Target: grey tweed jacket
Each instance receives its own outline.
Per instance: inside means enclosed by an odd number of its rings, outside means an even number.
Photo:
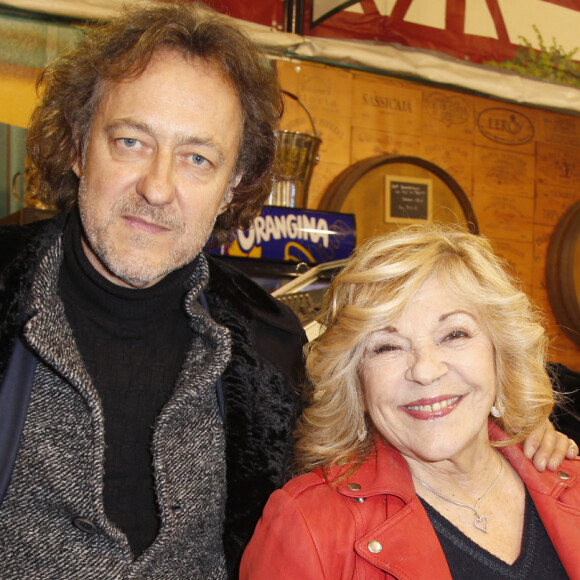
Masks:
[[[116,579],[145,578],[183,579],[203,577],[195,570],[212,569],[205,578],[236,578],[239,560],[268,495],[286,479],[291,450],[291,433],[300,404],[298,391],[303,371],[301,351],[303,333],[295,317],[244,276],[207,257],[197,280],[192,280],[187,309],[196,336],[174,394],[157,421],[153,439],[154,464],[161,528],[153,545],[134,562],[126,537],[106,517],[103,506],[102,485],[104,454],[103,418],[100,402],[74,344],[55,286],[62,252],[59,240],[65,218],[61,216],[45,224],[0,229],[0,320],[5,321],[0,331],[0,374],[4,372],[16,336],[20,335],[39,358],[28,413],[11,482],[0,512],[0,579]],[[215,403],[215,382],[221,376],[225,405],[225,427]],[[208,274],[210,279],[205,291],[211,317],[195,301]]]

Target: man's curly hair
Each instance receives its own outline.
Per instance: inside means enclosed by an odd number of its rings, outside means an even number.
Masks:
[[[145,70],[153,55],[160,50],[175,50],[187,57],[200,58],[216,66],[235,89],[242,109],[243,129],[234,175],[241,175],[241,180],[233,190],[233,198],[225,212],[218,217],[212,233],[213,244],[221,244],[228,240],[237,228],[248,228],[270,193],[276,146],[276,132],[283,108],[279,84],[271,61],[228,19],[199,2],[158,4],[138,9],[127,9],[115,19],[90,27],[75,48],[46,67],[39,78],[37,87],[42,96],[41,101],[32,116],[28,134],[27,148],[36,188],[34,196],[48,206],[67,212],[78,202],[78,178],[70,167],[74,160],[79,159],[86,144],[95,112],[108,82],[117,82],[136,77]]]

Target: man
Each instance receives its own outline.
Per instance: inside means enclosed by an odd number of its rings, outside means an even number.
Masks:
[[[51,222],[2,231],[1,366],[4,392],[29,380],[30,399],[11,406],[0,400],[0,419],[20,415],[23,426],[10,429],[16,455],[5,483],[6,493],[0,512],[0,578],[14,578],[232,578],[267,497],[287,477],[293,424],[299,405],[298,389],[303,370],[301,328],[293,314],[246,278],[200,253],[211,233],[218,244],[239,227],[247,227],[269,193],[277,123],[281,114],[280,88],[268,62],[229,21],[200,5],[161,5],[131,12],[90,32],[77,48],[43,72],[44,98],[33,116],[29,133],[29,153],[38,173],[38,197],[63,213]]]
[[[247,227],[269,193],[277,123],[281,112],[279,87],[267,61],[228,20],[197,4],[165,4],[126,13],[89,33],[76,49],[49,67],[42,76],[43,98],[31,120],[28,152],[35,168],[39,199],[62,210],[52,222],[0,230],[0,495],[0,579],[193,579],[236,578],[240,558],[269,494],[288,477],[292,429],[300,404],[303,332],[293,314],[246,278],[200,252],[210,234],[220,244],[238,227]],[[536,456],[545,463],[555,443],[550,431]],[[564,454],[562,438],[557,445],[556,457]]]

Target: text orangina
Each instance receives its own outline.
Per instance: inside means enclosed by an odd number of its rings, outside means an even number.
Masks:
[[[255,246],[273,239],[278,240],[285,238],[296,240],[309,240],[317,245],[320,241],[325,248],[329,248],[329,237],[332,232],[329,229],[327,221],[323,218],[311,217],[303,215],[290,215],[283,216],[259,216],[254,220],[252,229],[244,231],[240,230],[237,235],[239,244],[243,251],[248,252]]]

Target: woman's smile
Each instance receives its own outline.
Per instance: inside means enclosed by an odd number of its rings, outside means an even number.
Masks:
[[[459,404],[464,396],[441,396],[435,398],[418,400],[406,405],[399,407],[405,412],[417,419],[424,420],[438,419],[452,412]]]

